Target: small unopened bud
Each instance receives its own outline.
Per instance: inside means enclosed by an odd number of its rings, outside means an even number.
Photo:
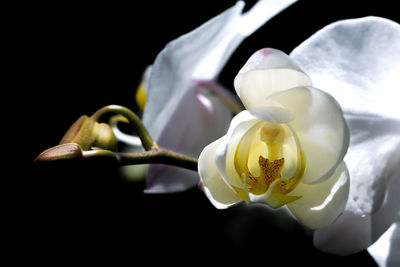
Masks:
[[[71,143],[75,143],[80,145],[83,150],[89,150],[93,147],[96,147],[112,151],[116,151],[117,147],[117,141],[112,129],[109,125],[104,123],[100,123],[93,119],[85,115],[83,115],[69,128],[60,142],[60,144]]]
[[[96,121],[98,128],[97,126],[96,135],[96,139],[94,144],[93,147],[99,147],[106,150],[116,151],[117,149],[117,141],[111,126],[105,123],[97,123]]]

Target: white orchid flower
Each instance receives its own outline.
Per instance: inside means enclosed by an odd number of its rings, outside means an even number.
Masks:
[[[343,161],[349,142],[349,133],[340,107],[330,95],[313,87],[310,78],[293,62],[289,56],[278,50],[272,49],[262,49],[253,54],[235,78],[235,89],[247,110],[234,117],[226,135],[206,147],[199,157],[199,174],[206,195],[217,208],[225,208],[243,201],[248,202],[263,202],[274,208],[278,208],[286,204],[293,215],[306,226],[313,229],[322,228],[332,223],[342,212],[346,203],[349,190],[349,178],[346,166]]]
[[[296,0],[264,0],[256,3],[255,7],[243,14],[244,1],[240,1],[233,7],[215,17],[191,32],[186,34],[171,42],[159,53],[152,67],[147,83],[146,102],[143,117],[144,124],[153,138],[160,146],[189,156],[198,157],[201,151],[208,143],[222,135],[226,130],[232,115],[230,110],[215,95],[202,92],[205,82],[215,79],[230,56],[240,43],[268,20],[295,1]],[[162,165],[151,165],[148,172],[146,192],[152,193],[179,192],[194,186],[198,183],[198,173],[179,168]]]
[[[320,30],[295,49],[290,55],[312,79],[315,85],[334,96],[342,107],[351,132],[351,142],[345,161],[349,169],[351,179],[349,199],[343,215],[334,223],[327,228],[316,231],[314,235],[314,244],[323,251],[343,255],[354,253],[367,248],[376,241],[392,225],[387,234],[380,239],[378,244],[370,247],[369,251],[384,267],[386,263],[400,263],[400,254],[391,250],[400,247],[399,225],[400,209],[400,109],[398,104],[400,97],[400,25],[392,21],[376,17],[367,17],[363,18],[339,21]],[[389,244],[384,245],[385,242],[392,242],[392,248],[388,250]],[[392,251],[386,261],[389,250]]]

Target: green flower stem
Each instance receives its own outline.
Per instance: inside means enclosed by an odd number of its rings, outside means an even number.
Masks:
[[[195,158],[180,154],[166,149],[161,148],[139,153],[116,153],[119,158],[119,162],[121,166],[127,165],[138,164],[162,164],[171,165],[195,171],[199,170],[197,169],[198,160]]]
[[[228,90],[222,86],[212,81],[207,80],[205,81],[196,81],[198,85],[207,89],[212,92],[219,97],[222,102],[236,115],[237,114],[244,110],[243,106],[236,96],[236,95],[233,94]]]
[[[106,150],[99,150],[83,151],[83,158],[104,157],[110,157],[115,159],[118,161],[118,165],[123,166],[127,165],[148,164],[162,164],[171,165],[195,171],[197,171],[198,159],[184,155],[162,148],[159,148],[148,151],[137,153],[131,153],[113,152]]]
[[[129,121],[133,126],[136,133],[139,137],[145,150],[148,151],[159,148],[158,146],[152,138],[143,124],[139,117],[133,112],[127,108],[119,105],[109,105],[100,109],[93,114],[91,118],[97,121],[105,114],[110,113],[115,113],[121,115],[129,120]]]

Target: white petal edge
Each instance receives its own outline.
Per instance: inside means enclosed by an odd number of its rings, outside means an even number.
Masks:
[[[242,17],[239,30],[242,35],[247,36],[251,34],[260,27],[273,17],[284,9],[298,1],[296,0],[261,0],[256,3],[251,10],[242,15]]]
[[[298,87],[273,94],[268,100],[276,102],[293,114],[296,118],[290,124],[296,133],[300,141],[306,160],[307,167],[303,178],[303,182],[308,184],[321,182],[329,178],[343,160],[348,148],[350,136],[349,131],[340,106],[332,96],[318,89],[311,87]]]
[[[225,181],[219,173],[215,163],[215,153],[218,147],[223,142],[226,137],[224,136],[205,147],[201,153],[198,162],[198,170],[202,187],[207,197],[214,206],[219,209],[224,209],[229,207],[242,201],[242,200]]]
[[[139,137],[134,135],[130,135],[122,132],[123,131],[120,131],[117,125],[118,124],[113,124],[112,127],[114,133],[118,141],[119,141],[134,147],[138,147],[138,148],[142,147],[142,143]]]
[[[292,214],[304,225],[312,229],[318,229],[326,226],[332,223],[343,211],[347,201],[350,183],[348,171],[346,165],[342,162],[337,168],[331,177],[323,182],[316,184],[308,184],[300,183],[296,189],[289,194],[303,197],[287,205]]]
[[[400,266],[400,218],[399,216],[397,222],[393,223],[389,229],[371,246],[368,249],[368,251],[380,267],[389,267]]]
[[[214,43],[207,55],[200,60],[193,73],[193,77],[196,79],[214,79],[233,52],[246,37],[250,35],[278,13],[298,0],[259,0],[248,12],[239,15],[244,6],[244,2],[239,0],[235,7],[238,11],[237,13],[233,14],[229,23],[225,23],[225,27],[221,29],[219,34],[221,38],[215,38]]]

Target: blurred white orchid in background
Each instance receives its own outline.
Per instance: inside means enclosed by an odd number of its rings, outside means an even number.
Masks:
[[[198,157],[202,149],[209,143],[222,135],[228,127],[232,114],[228,107],[224,105],[219,97],[202,91],[206,81],[211,81],[215,79],[230,56],[240,43],[268,20],[285,8],[295,2],[295,0],[263,0],[257,2],[249,11],[243,14],[244,2],[240,1],[233,7],[218,15],[191,32],[184,35],[169,43],[157,56],[146,81],[146,102],[143,114],[143,121],[149,132],[156,142],[162,147],[191,156]],[[199,181],[197,173],[180,168],[162,165],[151,165],[148,170],[146,192],[151,193],[177,192],[185,190],[196,185]],[[117,132],[117,138],[123,141],[129,141]],[[134,139],[131,144],[135,145]]]
[[[322,228],[332,223],[342,213],[347,200],[349,189],[349,178],[347,169],[343,161],[349,142],[349,132],[339,105],[330,95],[313,87],[310,78],[292,61],[289,56],[278,50],[272,49],[261,49],[252,55],[235,78],[235,89],[247,109],[234,117],[226,135],[212,143],[203,150],[199,158],[199,175],[206,194],[216,208],[225,208],[242,201],[251,202],[263,202],[274,208],[278,208],[286,204],[293,215],[306,226],[313,229]]]
[[[351,133],[351,142],[345,160],[350,172],[350,196],[343,215],[334,223],[325,229],[317,230],[314,235],[314,244],[323,251],[336,254],[345,255],[358,252],[369,247],[392,225],[387,234],[368,250],[381,266],[400,264],[399,244],[400,240],[398,227],[400,214],[400,109],[398,104],[400,97],[400,25],[387,19],[375,17],[364,18],[339,21],[323,28],[301,44],[290,55],[311,78],[315,86],[321,88],[336,98],[342,107]],[[383,242],[392,242],[389,250],[390,245]]]

